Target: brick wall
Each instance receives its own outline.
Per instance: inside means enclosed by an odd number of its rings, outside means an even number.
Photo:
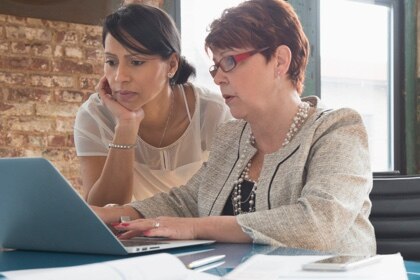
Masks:
[[[73,137],[73,126],[76,113],[79,107],[93,91],[103,72],[103,63],[101,39],[102,27],[29,18],[24,18],[0,14],[0,157],[43,157],[49,159],[73,185],[80,192],[81,182],[79,175],[79,163],[75,153]],[[151,1],[144,0],[149,4],[162,6],[163,0]]]
[[[73,139],[73,128],[74,118],[78,108],[93,90],[103,70],[103,64],[101,40],[101,27],[59,22],[29,18],[22,18],[6,15],[0,15],[0,157],[44,157],[51,160],[54,164],[73,184],[76,188],[80,188],[79,171],[78,161],[76,157]]]

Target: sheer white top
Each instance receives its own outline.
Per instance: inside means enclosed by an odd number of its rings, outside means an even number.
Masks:
[[[215,93],[203,88],[196,87],[190,84],[195,96],[195,111],[191,114],[186,103],[186,109],[191,122],[181,137],[169,146],[160,148],[152,146],[144,141],[138,136],[136,141],[134,171],[134,185],[133,200],[141,200],[160,192],[167,192],[172,187],[185,184],[207,159],[209,148],[217,127],[221,123],[232,118],[228,108],[220,94]],[[108,156],[108,144],[113,141],[114,134],[115,120],[112,114],[102,103],[96,94],[92,94],[86,102],[82,105],[77,113],[74,130],[74,137],[76,149],[78,156]],[[186,102],[183,86],[179,86],[180,91],[184,96],[184,101]]]

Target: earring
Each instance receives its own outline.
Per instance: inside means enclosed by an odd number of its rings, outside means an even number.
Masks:
[[[173,73],[169,72],[171,73],[168,73],[168,78],[172,78],[173,77]]]

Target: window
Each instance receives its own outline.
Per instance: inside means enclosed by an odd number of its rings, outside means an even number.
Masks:
[[[372,1],[334,0],[320,0],[320,24],[321,98],[328,107],[350,107],[356,109],[362,116],[368,131],[372,165],[373,171],[391,171],[395,169],[394,148],[395,123],[393,118],[394,114],[394,68],[393,23],[393,8],[390,1],[377,4]]]
[[[388,172],[402,168],[401,149],[401,140],[402,130],[400,116],[400,96],[394,93],[400,90],[399,56],[401,39],[395,35],[398,27],[400,0],[317,0],[317,2],[293,0],[289,0],[296,10],[311,41],[312,53],[320,56],[320,60],[314,60],[316,65],[308,65],[309,70],[317,80],[318,88],[307,86],[304,95],[319,95],[327,106],[335,108],[342,107],[352,107],[361,114],[368,131],[373,172]],[[184,0],[179,2],[183,54],[197,67],[196,83],[219,92],[207,70],[212,63],[204,50],[204,39],[207,34],[206,29],[213,19],[219,17],[224,8],[236,5],[244,0],[220,0],[206,1]],[[307,11],[315,8],[320,7],[314,19]],[[314,29],[319,33],[319,39],[311,39]],[[307,83],[311,82],[307,76]]]
[[[214,64],[205,51],[204,46],[204,40],[208,33],[207,28],[212,21],[220,16],[225,8],[235,6],[245,0],[216,0],[210,1],[184,0],[180,2],[180,9],[182,41],[182,51],[184,56],[196,67],[197,73],[195,83],[206,87],[212,89],[216,92],[220,91],[218,87],[214,84],[213,80],[208,71],[209,67]]]

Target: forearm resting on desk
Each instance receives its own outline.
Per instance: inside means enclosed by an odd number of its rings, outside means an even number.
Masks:
[[[194,225],[194,229],[197,239],[208,239],[215,240],[219,242],[244,243],[249,243],[253,241],[248,235],[244,233],[242,229],[238,223],[235,216],[211,216],[209,217],[196,218]]]

